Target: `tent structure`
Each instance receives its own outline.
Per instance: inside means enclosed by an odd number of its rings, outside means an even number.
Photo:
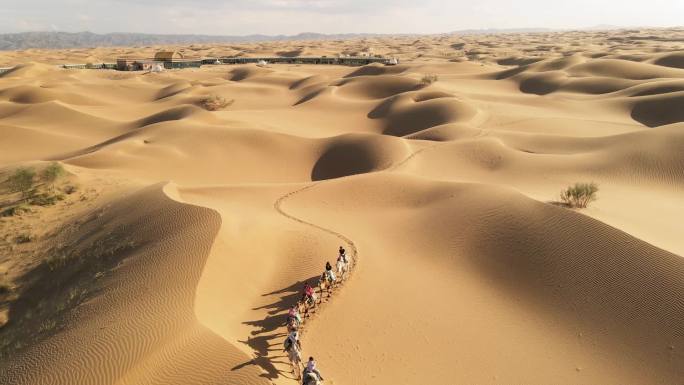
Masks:
[[[180,52],[174,51],[160,51],[155,54],[154,59],[156,61],[167,61],[180,60],[185,59],[184,55]]]

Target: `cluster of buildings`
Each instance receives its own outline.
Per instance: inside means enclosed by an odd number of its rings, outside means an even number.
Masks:
[[[204,64],[202,59],[190,58],[185,58],[182,53],[173,51],[160,51],[155,54],[154,58],[149,58],[145,59],[137,58],[123,57],[117,59],[116,69],[122,71],[134,71],[138,70],[149,71],[157,71],[165,69],[197,68]]]
[[[154,58],[147,58],[147,59],[124,57],[117,59],[115,69],[122,71],[150,71],[155,72],[169,69],[198,68],[203,65],[220,64],[244,64],[248,63],[269,64],[331,64],[356,66],[374,63],[379,63],[387,65],[397,65],[399,61],[395,58],[388,58],[368,56],[364,56],[354,57],[342,55],[338,57],[329,57],[325,56],[317,57],[231,57],[209,58],[186,58],[181,52],[167,51],[160,51],[155,54]]]

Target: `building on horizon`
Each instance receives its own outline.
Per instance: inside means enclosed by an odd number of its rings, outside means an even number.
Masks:
[[[154,58],[141,58],[121,57],[117,59],[116,69],[122,71],[151,71],[157,65],[161,65],[166,69],[198,68],[203,64],[202,59],[196,58],[186,58],[182,53],[175,51],[160,51],[155,54]]]

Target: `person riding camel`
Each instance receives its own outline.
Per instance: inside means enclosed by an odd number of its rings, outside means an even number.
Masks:
[[[315,379],[319,381],[323,381],[324,380],[320,372],[316,367],[316,363],[313,357],[309,357],[309,359],[303,372],[302,379],[303,377],[303,384],[305,384],[306,385],[308,380],[309,380],[309,376],[315,375]]]
[[[325,269],[326,278],[327,278],[330,283],[331,283],[335,282],[336,278],[334,273],[332,270],[332,265],[329,263],[331,262],[326,262]]]
[[[296,318],[288,318],[287,324],[287,328],[288,332],[297,331],[299,330],[299,326],[301,325],[297,322]]]
[[[302,300],[304,303],[308,303],[312,305],[316,302],[314,289],[310,286],[308,282],[306,282],[303,289]]]
[[[310,290],[310,286],[307,281],[307,283],[305,283],[303,288],[302,291],[302,301],[306,301],[308,296],[309,296]]]
[[[302,348],[301,343],[299,339],[299,332],[297,331],[291,331],[293,332],[289,333],[284,342],[284,350],[289,352],[293,347],[301,351]]]
[[[292,363],[293,371],[298,377],[301,369],[301,343],[299,340],[299,336],[297,331],[292,331],[286,338],[284,342],[284,351],[287,352],[291,365]]]
[[[348,262],[347,260],[346,251],[341,245],[339,248],[339,257],[337,258],[342,258],[346,264]]]
[[[299,310],[299,308],[297,304],[295,304],[289,309],[288,313],[288,317],[289,319],[293,319],[298,323],[296,324],[301,324],[302,322],[301,316]]]
[[[337,259],[336,264],[338,275],[344,278],[343,274],[347,271],[347,264],[346,257],[342,254],[340,254]]]

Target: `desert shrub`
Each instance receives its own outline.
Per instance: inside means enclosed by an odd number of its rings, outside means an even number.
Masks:
[[[58,179],[66,173],[62,165],[57,162],[53,162],[41,171],[41,178],[46,184],[51,185]]]
[[[29,204],[39,206],[50,206],[55,204],[59,201],[61,201],[65,199],[64,195],[60,194],[40,193],[41,194],[36,194],[30,197],[28,201]]]
[[[31,209],[27,206],[23,204],[15,206],[13,206],[5,209],[0,212],[0,217],[4,217],[19,216],[25,213],[31,212]]]
[[[576,183],[572,186],[570,186],[560,192],[561,201],[571,207],[582,208],[586,208],[590,202],[596,200],[596,194],[599,190],[597,184],[592,182],[590,183]]]
[[[435,74],[425,74],[421,79],[421,84],[425,85],[426,86],[438,81],[438,76]]]
[[[68,301],[71,302],[78,301],[82,298],[87,294],[87,289],[71,288],[73,289],[69,290],[68,297]]]
[[[45,261],[51,271],[54,271],[65,266],[69,263],[70,257],[68,254],[54,254],[46,258]]]
[[[44,261],[50,270],[53,271],[64,268],[71,265],[75,266],[79,266],[88,261],[97,261],[101,262],[110,259],[119,254],[132,250],[136,247],[136,243],[132,240],[127,238],[121,239],[114,237],[109,237],[94,244],[87,255],[65,249],[54,250]]]
[[[34,238],[31,234],[27,233],[23,233],[18,235],[15,238],[15,242],[19,244],[27,243],[31,242]]]
[[[39,333],[45,333],[54,330],[57,326],[57,321],[54,319],[47,319],[42,322],[38,330]]]
[[[221,110],[233,104],[234,100],[228,100],[222,96],[218,95],[210,95],[200,100],[200,105],[207,110],[214,111]]]
[[[10,189],[14,192],[21,192],[22,196],[25,198],[29,197],[33,192],[33,188],[34,180],[36,173],[32,168],[19,168],[9,177],[7,182]]]
[[[63,192],[68,195],[72,194],[77,191],[77,187],[74,185],[69,184],[69,185],[64,186],[62,189]]]

